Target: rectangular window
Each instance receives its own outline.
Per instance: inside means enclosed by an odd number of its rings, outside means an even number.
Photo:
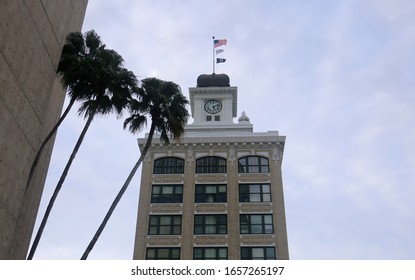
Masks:
[[[269,173],[269,163],[268,159],[263,157],[257,156],[249,156],[241,158],[238,161],[238,172],[241,173]]]
[[[147,260],[179,260],[180,258],[180,248],[147,248],[146,257]]]
[[[227,215],[225,214],[220,214],[218,215],[195,215],[194,222],[194,234],[227,234]]]
[[[212,121],[212,116],[206,116],[206,121]]]
[[[220,116],[214,116],[215,121],[220,121]]]
[[[182,203],[183,201],[183,185],[152,185],[151,203]]]
[[[270,202],[271,200],[271,193],[270,184],[240,184],[239,187],[239,202]]]
[[[227,248],[225,247],[206,247],[208,248],[200,247],[197,247],[193,248],[193,259],[196,260],[227,260],[228,258],[227,254],[228,256]]]
[[[148,233],[150,235],[180,235],[181,233],[181,227],[182,219],[181,215],[152,215],[150,216]]]
[[[271,234],[274,232],[273,227],[273,223],[272,214],[241,214],[240,217],[240,233],[243,234]]]
[[[241,259],[244,260],[274,260],[276,259],[275,248],[276,247],[241,247]]]
[[[227,200],[227,192],[226,185],[196,185],[195,194],[195,202],[198,203],[211,203],[226,202]]]

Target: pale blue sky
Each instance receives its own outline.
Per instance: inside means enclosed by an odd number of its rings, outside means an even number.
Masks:
[[[89,0],[83,31],[95,29],[107,46],[119,52],[126,61],[126,66],[140,78],[153,76],[178,83],[187,97],[189,87],[195,86],[198,75],[212,72],[212,36],[229,40],[223,56],[228,61],[218,65],[215,72],[229,74],[231,85],[238,87],[238,116],[243,110],[249,116],[256,132],[276,130],[287,137],[283,163],[283,174],[290,259],[415,259],[415,217],[415,126],[415,80],[415,2],[408,0],[276,1],[170,1],[164,0],[128,1],[99,1]],[[79,259],[139,154],[136,138],[144,134],[132,135],[122,129],[123,118],[119,120],[112,116],[94,121],[56,203],[35,258],[48,259]],[[140,176],[137,175],[92,253],[89,259],[132,259]],[[40,212],[43,216],[45,205],[85,122],[73,112],[58,133]]]

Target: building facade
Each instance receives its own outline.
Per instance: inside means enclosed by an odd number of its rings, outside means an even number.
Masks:
[[[74,31],[80,31],[84,18],[87,5],[87,0],[70,1],[66,0],[47,1],[43,0],[1,0],[0,5],[0,259],[25,259],[31,238],[48,168],[53,142],[46,148],[40,161],[31,185],[26,190],[26,184],[30,168],[41,142],[49,132],[60,116],[65,96],[65,91],[56,73],[61,53],[67,34]]]
[[[285,140],[285,136],[280,136],[277,131],[254,133],[253,126],[243,111],[236,124],[232,121],[237,117],[237,87],[230,86],[229,78],[226,74],[199,75],[196,87],[189,88],[191,111],[194,122],[186,126],[184,135],[179,142],[165,145],[154,137],[152,146],[143,162],[134,253],[134,259],[227,259],[231,260],[246,259],[289,259],[281,169]],[[141,151],[147,139],[143,138],[138,140]]]

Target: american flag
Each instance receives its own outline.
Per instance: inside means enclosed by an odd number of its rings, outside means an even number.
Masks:
[[[224,45],[228,44],[227,43],[227,40],[225,39],[215,39],[214,42],[214,48]]]

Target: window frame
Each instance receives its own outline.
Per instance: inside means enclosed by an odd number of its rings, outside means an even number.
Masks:
[[[180,247],[147,247],[146,250],[146,260],[180,260],[180,256],[181,252]],[[161,250],[168,250],[168,258],[160,258],[159,255]],[[154,250],[154,253],[155,257],[153,258],[149,258],[149,250]],[[173,258],[173,254],[174,255],[178,255],[178,257],[177,258]],[[179,251],[174,254],[173,253],[173,251],[177,251],[175,250]]]
[[[240,256],[241,260],[275,260],[277,259],[276,250],[275,246],[258,246],[260,247],[252,246],[244,246],[240,248]],[[254,257],[253,250],[254,249],[262,249],[263,253],[263,257],[262,258],[256,257]],[[269,249],[272,249],[273,252],[271,254]],[[243,251],[247,251],[248,252],[243,252]],[[247,257],[244,256],[248,255],[247,256]]]
[[[148,227],[148,235],[181,235],[182,229],[181,231],[182,225],[182,215],[151,215],[149,216]],[[169,217],[171,221],[167,224],[162,224],[162,218],[166,218]],[[163,232],[162,228],[168,228],[168,233],[161,233]],[[180,218],[180,223],[176,223],[176,218]],[[157,220],[154,224],[153,218]],[[156,233],[154,233],[154,228],[156,231]]]
[[[240,234],[274,234],[273,214],[240,214]],[[271,223],[266,223],[265,219],[266,217],[270,217],[270,219]],[[259,216],[261,221],[259,224],[257,221],[253,221],[254,219],[257,220]],[[270,226],[271,230],[268,230]],[[258,229],[260,229],[259,233]]]
[[[197,214],[195,215],[194,216],[194,235],[215,235],[219,234],[223,235],[228,233],[227,228],[228,230],[227,221],[227,214]],[[214,224],[209,221],[212,217],[216,217],[215,218]],[[214,232],[211,231],[212,228],[214,228]],[[224,226],[224,230],[223,232],[223,228]]]
[[[196,184],[195,187],[195,203],[226,203],[227,201],[227,185],[225,184]],[[214,187],[216,192],[212,193],[207,192],[209,187]],[[225,191],[221,193],[221,189],[224,187]],[[213,201],[207,201],[212,198],[213,198]]]
[[[153,184],[152,187],[151,192],[150,203],[156,203],[154,204],[163,203],[183,203],[183,184]],[[173,191],[170,195],[166,193],[163,194],[163,189],[170,188],[168,187],[173,187]],[[158,187],[160,189],[160,193],[156,195],[155,191]],[[171,197],[171,200],[169,200],[169,197]]]
[[[238,173],[270,173],[269,160],[268,158],[263,156],[252,155],[250,156],[246,156],[238,159]],[[257,163],[253,162],[257,159]],[[266,160],[266,164],[262,162]]]
[[[269,183],[242,183],[244,184],[239,184],[239,202],[253,202],[251,203],[260,202],[272,202],[271,188],[271,184]],[[259,195],[260,200],[254,200],[251,198],[255,195]],[[255,187],[253,186],[259,186],[259,192],[255,192],[255,190],[251,190]],[[268,186],[269,192],[264,191],[264,186]],[[269,200],[264,200],[265,196],[266,197],[269,196]],[[243,190],[246,188],[247,192]],[[247,200],[244,199],[247,198]]]
[[[202,174],[221,173],[226,173],[227,171],[227,161],[225,158],[214,156],[205,156],[207,157],[203,157],[196,159],[196,168],[195,173],[198,174]]]
[[[228,258],[228,247],[193,247],[193,260],[227,260]],[[209,257],[207,258],[206,256],[207,250],[213,250],[211,249],[215,250],[215,257],[213,258]],[[199,254],[195,251],[199,251],[197,250],[201,250],[201,253],[202,257],[198,258],[194,257]],[[221,257],[221,254],[220,251],[225,249],[226,257]]]
[[[184,159],[177,157],[162,157],[154,160],[153,169],[153,174],[157,175],[168,174],[184,174],[184,169],[185,163]],[[168,161],[173,160],[173,163]]]

